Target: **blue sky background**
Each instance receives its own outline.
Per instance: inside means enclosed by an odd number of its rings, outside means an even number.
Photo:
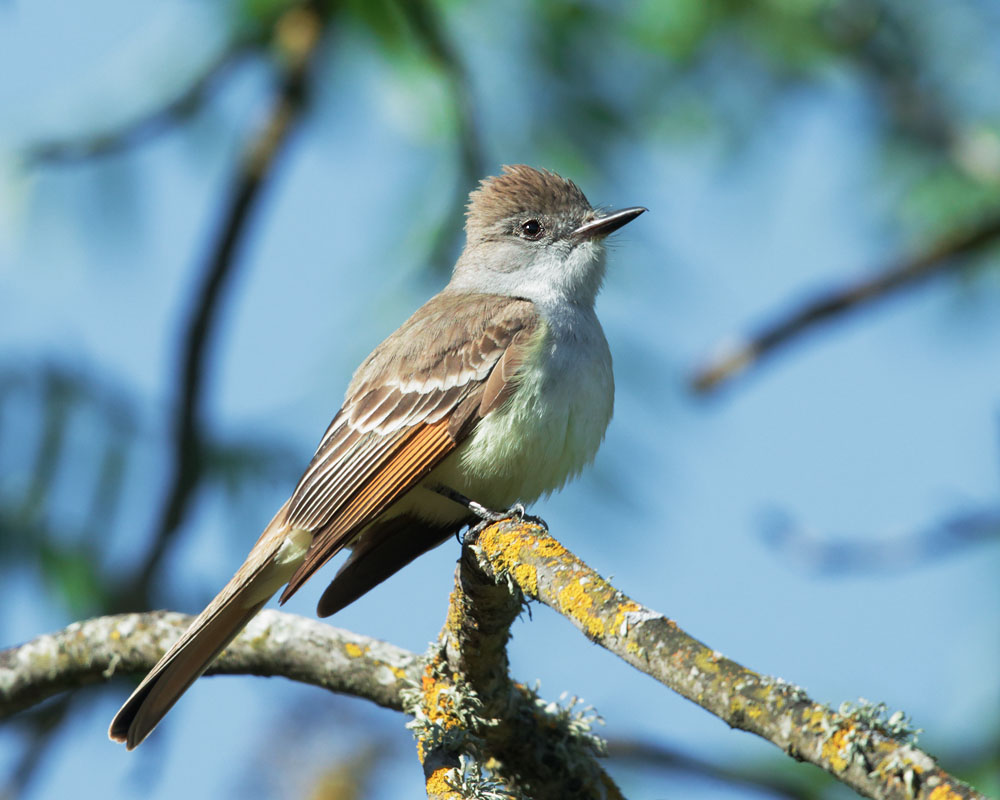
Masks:
[[[593,470],[535,508],[557,537],[629,595],[669,615],[693,635],[747,666],[797,683],[831,706],[863,696],[910,713],[927,750],[947,757],[996,736],[1000,703],[1000,553],[995,543],[897,573],[820,577],[761,538],[762,519],[775,508],[827,535],[872,540],[924,529],[959,510],[996,503],[1000,476],[1000,286],[995,279],[941,280],[810,338],[731,390],[707,402],[689,394],[686,373],[719,341],[810,295],[884,264],[906,248],[890,227],[895,197],[871,187],[878,163],[867,98],[846,80],[767,106],[737,156],[719,135],[677,143],[658,135],[623,137],[608,160],[577,174],[529,141],[531,105],[509,86],[531,84],[515,53],[521,33],[510,15],[496,10],[454,15],[480,103],[490,169],[524,161],[575,177],[595,205],[646,205],[651,211],[616,236],[599,311],[616,361],[616,415]],[[106,536],[109,563],[126,567],[141,556],[165,480],[164,417],[177,361],[176,336],[239,144],[265,107],[266,75],[250,67],[228,82],[205,117],[124,155],[91,163],[20,171],[14,157],[25,141],[83,132],[139,113],[183,83],[222,44],[213,6],[196,2],[64,4],[40,0],[0,7],[0,345],[3,366],[56,362],[104,374],[138,399],[144,439],[129,473],[130,499]],[[342,37],[327,55],[321,92],[257,209],[210,360],[208,418],[222,434],[258,436],[284,444],[304,466],[360,359],[444,281],[426,269],[422,228],[444,210],[456,172],[439,93],[425,75],[402,77],[357,42]],[[372,798],[417,797],[423,789],[419,766],[401,716],[284,681],[227,677],[199,681],[148,743],[133,755],[106,740],[107,724],[124,695],[102,692],[57,735],[28,797],[301,796],[327,760],[348,755],[370,736],[398,755],[372,780]],[[584,639],[567,621],[538,606],[514,626],[511,673],[553,699],[566,691],[597,707],[609,738],[640,737],[723,763],[782,758],[769,744],[729,728]],[[164,568],[163,605],[195,613],[227,579],[295,481],[294,469],[286,479],[237,499],[219,492],[203,495]],[[443,622],[458,547],[449,542],[332,619],[334,624],[422,652]],[[27,572],[4,587],[0,642],[11,645],[73,621]],[[747,791],[610,765],[628,797],[750,797]],[[0,486],[16,488],[25,476],[17,438],[0,448]],[[51,503],[71,519],[81,492],[70,468]],[[330,570],[295,596],[286,609],[310,616]],[[16,729],[0,728],[0,775],[14,761]]]

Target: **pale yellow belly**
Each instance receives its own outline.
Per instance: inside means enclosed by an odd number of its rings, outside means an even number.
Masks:
[[[612,415],[614,390],[610,356],[602,339],[597,356],[569,367],[550,364],[546,371],[535,365],[526,368],[513,395],[506,404],[483,419],[468,440],[427,477],[422,486],[445,485],[494,510],[503,510],[517,502],[528,504],[561,487],[594,459]],[[399,512],[405,507],[420,508],[421,516],[451,519],[460,511],[449,501],[428,505],[427,491],[418,490],[400,504]]]

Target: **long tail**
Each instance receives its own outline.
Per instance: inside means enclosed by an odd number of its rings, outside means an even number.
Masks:
[[[125,743],[130,751],[143,741],[181,696],[257,613],[274,593],[287,582],[304,557],[312,538],[307,531],[289,531],[283,526],[285,510],[284,506],[267,527],[236,574],[152,669],[114,717],[109,730],[110,739]]]

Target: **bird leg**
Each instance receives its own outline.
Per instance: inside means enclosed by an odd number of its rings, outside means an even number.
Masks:
[[[497,511],[490,509],[447,486],[439,485],[433,490],[446,498],[466,508],[474,515],[480,519],[479,523],[474,526],[470,525],[469,534],[478,533],[490,524],[506,519],[511,519],[517,522],[526,520],[539,525],[547,530],[548,526],[541,518],[526,514],[525,506],[520,503],[516,503],[504,511]]]

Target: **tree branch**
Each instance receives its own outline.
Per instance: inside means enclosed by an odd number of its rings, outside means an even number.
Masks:
[[[465,546],[456,574],[446,622],[426,664],[420,690],[411,697],[418,753],[424,768],[428,798],[488,796],[488,791],[541,800],[560,800],[565,797],[622,800],[621,792],[595,759],[604,754],[603,741],[590,732],[593,715],[542,701],[534,692],[509,680],[506,648],[510,626],[522,609],[522,594],[513,583],[497,582],[483,571],[472,551]]]
[[[984,796],[945,772],[910,740],[913,732],[900,712],[887,717],[884,705],[843,706],[836,712],[810,699],[802,688],[748,670],[686,634],[674,622],[626,597],[534,523],[503,521],[467,536],[448,620],[439,642],[427,658],[317,622],[273,611],[262,612],[213,665],[211,672],[281,675],[411,713],[431,797],[458,798],[477,790],[529,792],[537,798],[572,796],[618,798],[621,794],[592,759],[602,748],[589,729],[592,717],[546,703],[526,688],[508,681],[503,644],[522,595],[543,602],[568,618],[592,640],[733,726],[762,736],[796,759],[815,764],[863,796],[885,800],[985,800]],[[110,678],[116,672],[145,672],[188,625],[189,616],[158,612],[93,619],[0,653],[0,718],[60,692]]]
[[[944,237],[922,253],[889,267],[872,277],[863,279],[821,296],[763,326],[746,338],[739,338],[719,346],[716,353],[694,371],[689,383],[696,392],[707,394],[756,366],[783,348],[823,325],[897,295],[904,290],[913,288],[932,277],[964,267],[965,258],[1000,240],[1000,214],[986,219],[976,227]]]
[[[392,710],[402,710],[401,691],[420,679],[423,658],[393,645],[288,613],[267,610],[260,613],[213,664],[206,674],[247,674],[284,677],[337,692],[360,697]],[[0,653],[0,720],[61,692],[105,681],[117,674],[145,674],[186,629],[193,617],[172,612],[152,612],[101,617],[76,623]]]
[[[796,759],[817,765],[863,796],[888,800],[935,800],[984,797],[939,768],[931,757],[906,740],[908,731],[899,714],[884,720],[883,708],[865,705],[836,712],[811,700],[801,688],[750,670],[712,650],[680,629],[673,621],[627,597],[562,546],[541,527],[526,521],[515,523],[507,521],[490,525],[470,542],[484,570],[499,581],[514,580],[527,597],[540,600],[571,620],[587,637],[734,727],[760,735]]]
[[[483,793],[486,788],[514,796],[517,789],[507,769],[486,770],[485,728],[507,712],[506,699],[510,696],[506,647],[510,626],[520,609],[520,601],[510,592],[492,582],[468,584],[464,552],[455,576],[455,587],[451,595],[446,623],[424,669],[419,692],[412,697],[410,710],[416,719],[411,725],[417,740],[417,752],[424,771],[426,792],[429,800],[455,800]]]
[[[501,765],[489,770],[483,765],[490,759],[485,743],[486,728],[507,716],[511,693],[506,648],[510,626],[520,610],[520,598],[491,581],[469,581],[465,551],[455,574],[455,587],[451,595],[446,622],[425,667],[419,694],[413,698],[416,722],[412,725],[417,741],[417,752],[424,771],[426,792],[429,800],[451,800],[483,793],[484,788],[513,795],[518,791],[510,770]]]

